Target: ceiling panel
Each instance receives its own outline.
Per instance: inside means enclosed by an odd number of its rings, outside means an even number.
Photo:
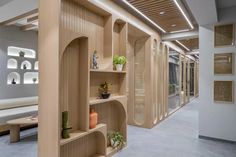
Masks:
[[[160,26],[167,32],[178,31],[180,30],[191,29],[184,17],[178,8],[173,0],[127,0],[127,1],[156,23]]]
[[[199,49],[199,39],[198,38],[195,38],[191,39],[179,40],[179,42],[180,42],[192,51],[193,50]]]

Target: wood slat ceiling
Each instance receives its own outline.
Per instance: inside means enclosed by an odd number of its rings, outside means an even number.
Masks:
[[[180,40],[178,41],[190,50],[188,51],[192,51],[198,49],[199,49],[199,39],[197,38],[191,38],[193,39],[188,39]],[[185,51],[187,51],[184,47],[177,42],[176,41],[172,41],[173,43],[181,48]]]
[[[177,31],[181,30],[190,29],[190,27],[182,14],[178,8],[173,0],[126,0],[144,14],[160,26],[167,32]],[[164,14],[159,14],[162,12],[164,12]],[[175,25],[177,26],[172,26]]]
[[[179,42],[180,42],[192,51],[193,50],[199,49],[199,39],[198,38],[195,38],[191,39],[179,40]]]

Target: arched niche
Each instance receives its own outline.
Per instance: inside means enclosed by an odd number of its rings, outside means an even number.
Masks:
[[[38,67],[39,61],[36,61],[34,64],[34,70],[38,70],[40,68]]]
[[[30,62],[26,60],[22,62],[21,65],[21,69],[29,70],[32,69],[32,66]]]
[[[38,76],[38,72],[27,72],[25,73],[24,74],[24,84],[38,84],[39,80]]]
[[[10,58],[12,59],[8,59],[7,66],[8,69],[17,69],[18,68],[17,61],[16,59]]]
[[[114,55],[121,55],[126,56],[126,34],[127,30],[125,26],[126,26],[126,22],[120,19],[116,19],[113,26],[113,51]]]
[[[67,45],[62,53],[60,61],[60,99],[61,111],[69,111],[69,122],[72,128],[72,131],[78,130],[87,131],[88,129],[88,125],[86,117],[88,117],[89,110],[87,105],[88,103],[88,95],[89,65],[88,60],[89,62],[88,51],[88,37],[80,37],[73,40]]]
[[[121,103],[121,101],[113,100],[115,101],[105,102],[106,103],[92,105],[91,108],[94,108],[95,110],[98,114],[99,120],[98,118],[98,123],[102,123],[107,124],[107,127],[108,133],[111,132],[120,132],[124,137],[126,140],[126,119],[127,115],[126,114],[126,110],[124,104]]]
[[[20,77],[19,73],[15,72],[10,72],[12,73],[8,74],[7,80],[7,84],[20,84]]]
[[[153,124],[156,124],[158,121],[158,86],[159,88],[158,83],[158,56],[157,52],[158,47],[158,43],[156,39],[154,39],[153,42],[153,47],[152,45],[153,49],[152,51],[153,57],[153,65],[151,66],[153,66],[152,70],[153,68],[152,74],[153,72],[153,77],[152,81],[153,79],[152,85],[153,83],[152,102],[152,118]]]
[[[33,49],[21,48],[22,47],[9,46],[8,49],[8,56],[15,56],[19,57],[32,58],[36,58],[36,53]],[[25,55],[19,55],[23,53]]]

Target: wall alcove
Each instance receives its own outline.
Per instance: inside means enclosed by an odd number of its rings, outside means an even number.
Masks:
[[[9,46],[8,49],[8,56],[13,56],[20,57],[20,52],[24,52],[24,57],[27,58],[36,58],[36,53],[33,49],[29,49],[12,46]]]
[[[14,78],[15,84],[20,84],[20,74],[16,72],[10,72],[12,73],[8,74],[7,79],[7,84],[9,85],[14,83],[12,83]]]
[[[32,69],[32,66],[30,62],[26,60],[22,62],[21,65],[21,69],[29,70]]]
[[[124,104],[123,104],[117,100],[113,100],[113,101],[106,102],[98,104],[90,105],[90,108],[94,108],[96,112],[97,112],[99,117],[98,121],[100,121],[97,123],[103,123],[107,125],[107,133],[116,132],[120,132],[124,137],[126,141],[126,110]]]
[[[39,61],[36,61],[34,64],[34,70],[39,70],[38,64],[39,66]]]
[[[18,68],[17,61],[16,59],[10,58],[12,59],[8,59],[7,66],[8,69],[17,69]]]
[[[28,72],[24,73],[24,84],[38,84],[39,82],[38,72]]]
[[[65,111],[69,111],[69,123],[72,128],[72,132],[77,130],[84,131],[88,131],[88,115],[89,111],[88,106],[88,76],[89,66],[88,59],[89,61],[88,54],[88,37],[80,37],[71,41],[65,48],[61,56],[60,73],[60,104],[61,112]]]

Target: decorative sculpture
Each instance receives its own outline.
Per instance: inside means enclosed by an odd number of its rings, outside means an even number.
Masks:
[[[97,54],[97,53],[96,49],[93,54],[92,61],[92,68],[94,69],[98,69],[99,67],[98,66],[97,59],[99,58]]]
[[[69,131],[69,130],[73,128],[69,127],[69,124],[68,113],[69,115],[68,111],[64,111],[63,113],[62,111],[62,135],[61,135],[63,139],[65,139],[70,138]]]

